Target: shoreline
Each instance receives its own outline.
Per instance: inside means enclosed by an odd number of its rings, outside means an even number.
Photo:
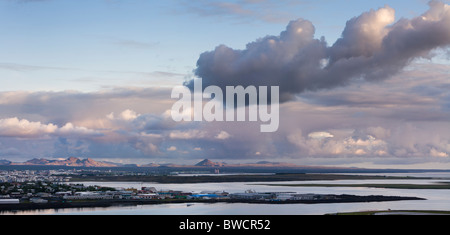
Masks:
[[[357,215],[423,215],[450,215],[450,211],[434,210],[383,210],[381,211],[371,211],[351,212],[342,212],[327,214],[325,215],[349,215],[353,216]]]
[[[301,187],[361,187],[374,188],[397,189],[431,189],[442,190],[440,189],[446,190],[450,189],[450,183],[448,182],[438,182],[434,184],[388,184],[390,183],[382,184],[255,184],[255,185],[278,186]]]
[[[18,212],[34,210],[60,209],[77,208],[104,208],[118,206],[132,206],[147,205],[168,204],[199,203],[207,203],[211,204],[216,203],[236,203],[259,204],[312,204],[335,203],[349,203],[372,202],[394,201],[411,200],[427,200],[423,198],[413,197],[387,196],[381,196],[377,195],[367,196],[345,195],[339,195],[339,199],[308,200],[297,200],[275,201],[254,200],[232,199],[180,199],[158,200],[139,200],[131,199],[109,200],[92,200],[64,202],[34,203],[4,204],[0,206],[0,214],[3,212],[12,212],[16,211]]]

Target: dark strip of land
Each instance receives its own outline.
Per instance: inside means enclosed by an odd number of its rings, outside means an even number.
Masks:
[[[381,196],[379,195],[373,196],[341,195],[331,199],[305,200],[294,200],[278,201],[274,200],[270,201],[260,200],[232,199],[175,199],[153,200],[134,200],[130,199],[112,200],[90,200],[66,202],[36,203],[24,203],[7,205],[0,205],[0,211],[17,211],[34,210],[53,209],[76,208],[110,207],[115,206],[129,206],[146,205],[159,204],[182,203],[230,203],[275,204],[309,204],[332,203],[345,203],[368,202],[396,201],[405,200],[427,200],[422,198],[414,197],[386,196]]]
[[[450,215],[450,211],[443,211],[423,210],[390,210],[386,211],[372,211],[352,212],[339,213],[327,214],[328,215]]]
[[[379,188],[402,189],[450,189],[450,183],[446,182],[440,182],[442,183],[430,184],[265,184],[263,185],[272,186],[280,186],[301,187],[358,187]]]
[[[380,176],[358,175],[321,174],[291,174],[279,173],[281,174],[265,175],[229,175],[207,176],[203,175],[197,176],[183,176],[161,175],[133,176],[124,175],[122,176],[98,175],[86,175],[82,177],[74,177],[70,180],[73,182],[93,181],[102,182],[144,182],[167,183],[206,183],[229,182],[266,182],[289,181],[310,181],[333,180],[363,180],[386,179],[432,179],[430,178],[408,177]]]

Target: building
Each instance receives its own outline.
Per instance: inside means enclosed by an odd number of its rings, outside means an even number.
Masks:
[[[163,199],[170,198],[184,199],[191,195],[193,193],[180,191],[168,190],[170,191],[160,191],[158,192],[159,198]]]
[[[267,200],[274,199],[274,195],[270,193],[257,193],[251,192],[253,193],[238,193],[230,194],[230,198],[233,199],[254,200]]]
[[[230,194],[230,198],[234,199],[253,200],[278,200],[282,201],[287,200],[292,200],[292,195],[296,193],[294,192],[268,192],[258,193],[252,190],[248,190],[244,193],[238,193]]]
[[[67,200],[92,200],[109,199],[113,199],[113,195],[102,194],[91,192],[77,192],[72,196],[66,195],[62,197]]]
[[[68,196],[72,195],[72,191],[67,191],[65,192],[56,192],[54,195],[58,197],[62,197],[68,195]]]
[[[0,204],[18,204],[20,203],[19,199],[0,199]]]
[[[150,193],[156,193],[157,191],[155,187],[141,187],[141,191],[143,192]]]
[[[138,194],[133,198],[138,199],[157,199],[159,198],[158,194],[154,193],[145,193],[141,194]]]
[[[215,194],[193,194],[195,195],[191,195],[187,196],[187,199],[216,199],[223,198],[223,196]]]
[[[47,200],[40,198],[30,198],[30,202],[35,203],[48,203],[48,200]]]

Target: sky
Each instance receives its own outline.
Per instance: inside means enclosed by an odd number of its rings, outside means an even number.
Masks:
[[[0,159],[20,162],[35,158],[59,159],[71,156],[123,163],[170,163],[193,164],[205,158],[223,162],[238,163],[265,161],[296,163],[302,165],[381,168],[425,168],[448,169],[450,165],[450,1],[402,0],[359,1],[355,0],[263,0],[205,1],[169,0],[165,1],[137,0],[0,0]],[[280,86],[280,127],[275,133],[261,133],[259,122],[174,122],[171,117],[171,109],[176,99],[171,98],[172,88],[183,84],[190,88],[200,78],[205,86]]]

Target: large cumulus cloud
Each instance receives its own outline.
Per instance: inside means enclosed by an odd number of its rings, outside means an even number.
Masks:
[[[202,79],[204,86],[216,85],[223,88],[227,86],[280,86],[280,100],[285,101],[290,100],[297,94],[308,91],[346,86],[354,80],[361,79],[369,81],[384,80],[398,73],[414,59],[427,56],[435,49],[450,46],[450,6],[438,1],[430,1],[430,9],[421,16],[410,19],[401,19],[395,22],[395,10],[387,6],[379,9],[366,12],[348,21],[341,38],[336,41],[332,46],[328,46],[324,38],[315,39],[315,26],[309,21],[301,19],[290,22],[285,30],[278,36],[267,36],[250,43],[242,50],[236,50],[223,45],[218,46],[212,51],[202,53],[198,59],[195,75]],[[185,83],[188,87],[193,88],[194,79]]]

